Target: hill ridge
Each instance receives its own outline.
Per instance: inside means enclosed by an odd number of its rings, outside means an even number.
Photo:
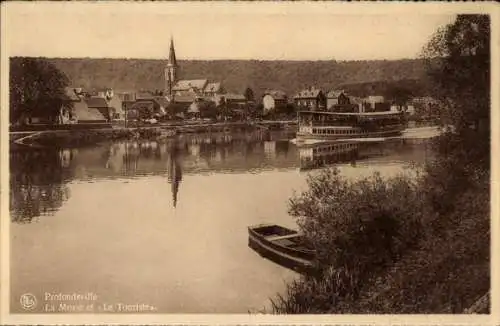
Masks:
[[[425,80],[425,65],[423,59],[377,60],[359,60],[347,61],[325,60],[237,60],[231,59],[209,60],[191,59],[185,60],[179,59],[180,72],[179,79],[197,79],[201,78],[216,81],[221,81],[226,90],[230,92],[243,93],[247,87],[252,88],[257,96],[261,95],[265,89],[279,89],[285,91],[289,96],[293,96],[298,90],[308,86],[320,87],[326,91],[347,85],[351,88],[356,85],[366,84],[362,88],[364,92],[383,92],[379,85],[386,84],[393,84],[397,81],[405,81],[419,89],[423,89],[422,84]],[[150,59],[82,58],[45,58],[55,65],[69,77],[72,85],[76,87],[93,88],[110,87],[116,90],[159,90],[163,89],[164,82],[163,78],[166,59]],[[379,86],[369,87],[367,83],[372,83]]]

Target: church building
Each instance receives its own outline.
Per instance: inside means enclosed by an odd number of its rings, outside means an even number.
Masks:
[[[176,57],[173,39],[171,39],[170,46],[169,56],[165,70],[165,92],[171,102],[183,102],[187,99],[194,100],[198,98],[202,98],[210,100],[214,100],[218,96],[225,93],[224,89],[222,87],[220,82],[213,82],[206,79],[179,79],[179,66],[177,62]]]

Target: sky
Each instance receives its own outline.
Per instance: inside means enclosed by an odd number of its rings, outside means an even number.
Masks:
[[[7,36],[5,40],[8,56],[144,58],[162,59],[167,57],[170,37],[174,39],[178,59],[247,59],[270,60],[358,60],[416,58],[436,29],[453,21],[455,17],[453,10],[435,10],[431,7],[383,6],[334,5],[330,3],[212,3],[207,2],[189,3],[79,3],[59,2],[13,3],[7,5],[5,24]]]

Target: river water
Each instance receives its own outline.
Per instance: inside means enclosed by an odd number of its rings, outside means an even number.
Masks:
[[[11,312],[61,312],[90,303],[91,312],[100,312],[107,307],[116,311],[118,304],[128,304],[161,313],[239,313],[256,312],[270,307],[269,299],[284,291],[286,283],[298,277],[296,273],[262,258],[248,247],[247,226],[269,221],[296,229],[295,221],[287,214],[288,200],[294,193],[305,189],[307,175],[327,166],[337,166],[345,177],[353,179],[378,171],[384,176],[395,175],[429,159],[432,155],[428,144],[413,144],[400,140],[384,143],[328,145],[299,148],[288,140],[293,136],[285,133],[256,132],[244,134],[181,135],[177,140],[149,141],[122,141],[81,148],[16,149],[10,152],[11,271]],[[31,293],[36,299],[36,307],[23,308],[21,295]],[[89,294],[93,299],[73,299],[56,295]]]

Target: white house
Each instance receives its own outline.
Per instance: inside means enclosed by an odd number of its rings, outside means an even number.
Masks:
[[[285,93],[281,91],[278,91],[274,90],[272,91],[266,91],[262,99],[263,107],[264,107],[264,111],[267,112],[271,110],[287,104],[287,97]]]

